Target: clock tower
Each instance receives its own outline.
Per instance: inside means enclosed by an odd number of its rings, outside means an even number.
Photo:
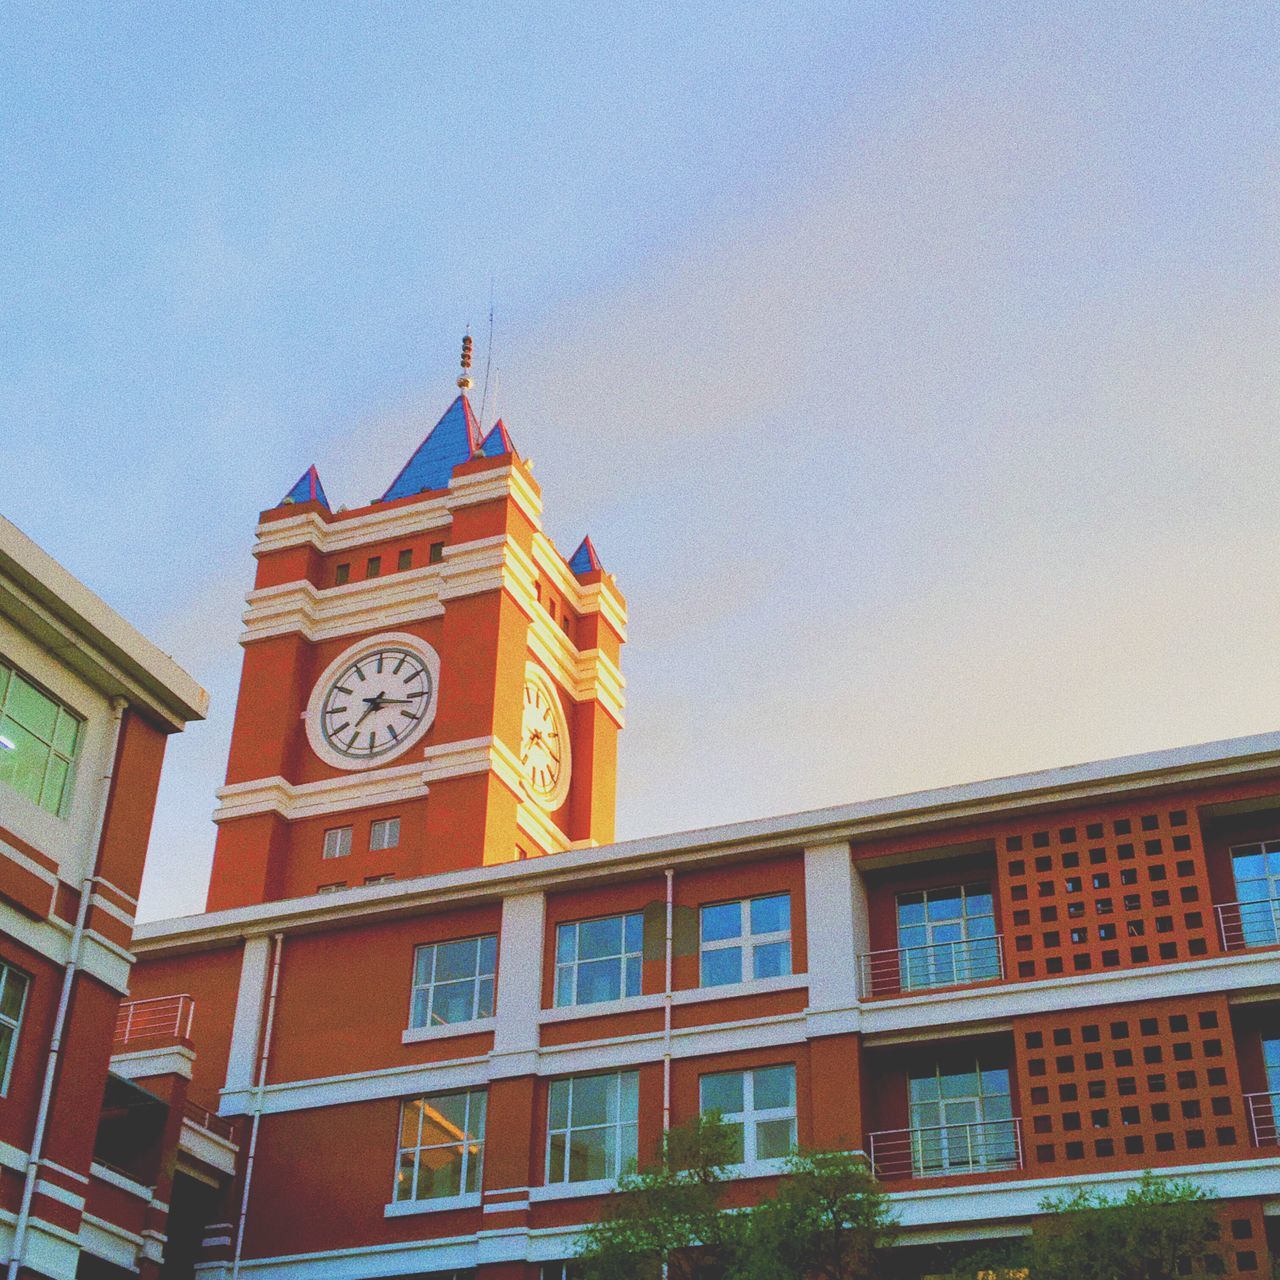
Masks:
[[[214,816],[218,831],[207,909],[215,910],[555,853],[612,840],[617,736],[624,710],[619,655],[625,636],[625,602],[588,538],[566,559],[541,529],[541,491],[501,420],[485,434],[463,389],[379,499],[359,509],[331,508],[315,468],[309,468],[277,506],[261,513],[254,552],[258,567],[245,618],[243,667],[226,778]]]

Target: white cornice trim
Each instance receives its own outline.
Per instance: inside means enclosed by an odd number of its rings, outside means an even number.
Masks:
[[[161,1047],[130,1051],[112,1055],[109,1070],[126,1081],[172,1074],[190,1080],[196,1052],[185,1045],[169,1044]]]
[[[537,844],[543,854],[560,854],[573,847],[569,839],[542,809],[527,799],[522,799],[517,811],[517,825],[522,832]]]

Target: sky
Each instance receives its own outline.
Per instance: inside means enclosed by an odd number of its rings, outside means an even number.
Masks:
[[[1280,721],[1279,579],[1280,9],[1269,3],[909,3],[436,5],[432,3],[13,4],[0,39],[0,510],[189,670],[212,694],[210,718],[170,741],[142,895],[144,918],[202,908],[239,669],[238,637],[256,520],[314,460],[332,502],[360,505],[382,491],[452,397],[460,334],[470,324],[483,370],[493,296],[495,404],[542,484],[547,532],[568,552],[588,532],[630,602],[627,726],[620,741],[619,837],[683,829],[1277,728]]]

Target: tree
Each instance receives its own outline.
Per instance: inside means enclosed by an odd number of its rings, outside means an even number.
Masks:
[[[738,1274],[742,1280],[795,1280],[798,1276],[816,1280],[863,1280],[877,1275],[876,1251],[892,1243],[898,1229],[885,1195],[861,1156],[845,1152],[805,1152],[788,1159],[785,1177],[772,1198],[763,1200],[745,1212],[747,1247],[743,1253]]]
[[[745,1216],[726,1210],[723,1201],[728,1170],[734,1158],[734,1134],[717,1116],[704,1116],[666,1134],[658,1164],[645,1171],[624,1176],[601,1221],[587,1227],[580,1238],[578,1259],[584,1280],[658,1280],[666,1263],[670,1280],[729,1280],[744,1234]]]
[[[999,1244],[975,1251],[951,1271],[952,1280],[973,1280],[980,1275],[1006,1276],[1024,1273],[1038,1280],[1164,1280],[1177,1276],[1201,1277],[1208,1274],[1203,1259],[1217,1235],[1218,1223],[1210,1194],[1191,1182],[1161,1178],[1149,1171],[1118,1201],[1095,1188],[1084,1187],[1041,1201],[1040,1208],[1046,1216],[1038,1221],[1030,1239],[1020,1245]]]

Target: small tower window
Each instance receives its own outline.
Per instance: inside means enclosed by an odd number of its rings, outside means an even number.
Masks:
[[[341,585],[348,583],[350,578],[350,562],[337,564],[335,571],[335,585]]]
[[[370,837],[370,851],[378,851],[388,849],[398,846],[400,835],[400,819],[397,817],[375,821],[371,824]]]
[[[352,827],[342,827],[328,830],[324,834],[323,857],[327,859],[332,858],[345,857],[351,853]]]
[[[412,568],[413,556],[412,549],[402,549],[398,554],[397,568],[400,572]]]
[[[445,543],[441,542],[430,543],[428,557],[429,563],[434,564],[442,562]]]
[[[368,558],[366,566],[366,578],[375,578],[380,576],[381,568],[381,556],[372,556]]]
[[[319,894],[335,893],[348,887],[346,882],[335,882],[331,883],[318,885],[316,892]]]

